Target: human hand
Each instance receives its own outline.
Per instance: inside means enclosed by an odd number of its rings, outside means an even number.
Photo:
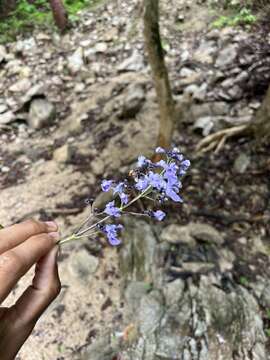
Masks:
[[[60,291],[60,283],[57,266],[57,258],[58,246],[56,245],[59,238],[57,225],[53,222],[47,222],[47,223],[31,220],[18,224],[0,230],[0,305],[4,301],[22,276],[26,274],[31,267],[36,263],[35,275],[32,283],[12,307],[8,308],[4,307],[0,307],[0,360],[13,360],[23,344],[30,334],[39,318],[52,301],[56,298]]]

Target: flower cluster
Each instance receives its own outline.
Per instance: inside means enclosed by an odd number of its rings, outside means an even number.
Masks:
[[[127,214],[145,216],[149,216],[161,222],[167,216],[161,209],[147,210],[143,212],[131,212],[127,209],[133,204],[140,199],[149,199],[160,205],[170,200],[180,203],[183,201],[180,192],[182,185],[182,178],[186,173],[190,165],[190,161],[185,159],[177,148],[168,151],[160,147],[156,149],[156,153],[163,159],[157,162],[153,162],[143,156],[139,156],[136,168],[131,171],[128,179],[118,182],[106,179],[102,181],[101,186],[102,192],[112,192],[112,201],[108,202],[103,210],[100,211],[94,210],[89,217],[75,233],[71,237],[64,239],[61,243],[100,233],[105,234],[110,244],[114,246],[119,245],[121,242],[118,237],[118,233],[124,228],[121,224],[110,223],[114,219],[118,219]]]

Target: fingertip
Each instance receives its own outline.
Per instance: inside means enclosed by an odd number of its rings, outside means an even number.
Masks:
[[[48,232],[56,232],[58,229],[58,224],[57,226],[56,222],[52,221],[49,221],[45,222],[45,223],[47,227]]]

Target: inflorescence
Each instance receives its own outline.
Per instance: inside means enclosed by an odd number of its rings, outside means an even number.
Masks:
[[[123,225],[115,222],[123,216],[128,214],[132,215],[147,216],[162,222],[166,215],[162,210],[155,208],[170,200],[179,203],[183,202],[180,192],[182,185],[182,178],[186,173],[190,165],[190,161],[185,158],[176,147],[168,151],[159,147],[155,150],[163,159],[155,163],[143,156],[139,156],[136,168],[130,172],[128,178],[120,182],[116,182],[113,180],[103,180],[101,184],[101,188],[103,192],[112,192],[113,200],[107,203],[103,210],[95,209],[91,208],[91,213],[85,221],[75,233],[59,242],[61,244],[74,240],[96,235],[102,232],[107,237],[108,241],[112,246],[120,245],[119,232],[123,229]],[[141,212],[132,212],[128,211],[129,207],[140,199],[147,199],[153,201],[154,209]]]

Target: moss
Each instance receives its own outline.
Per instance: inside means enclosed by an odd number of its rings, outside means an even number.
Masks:
[[[217,28],[221,28],[229,26],[231,27],[250,25],[254,24],[257,20],[257,17],[253,14],[252,13],[250,9],[246,8],[242,8],[242,9],[230,15],[223,15],[221,16],[216,20],[212,23],[212,27]]]

